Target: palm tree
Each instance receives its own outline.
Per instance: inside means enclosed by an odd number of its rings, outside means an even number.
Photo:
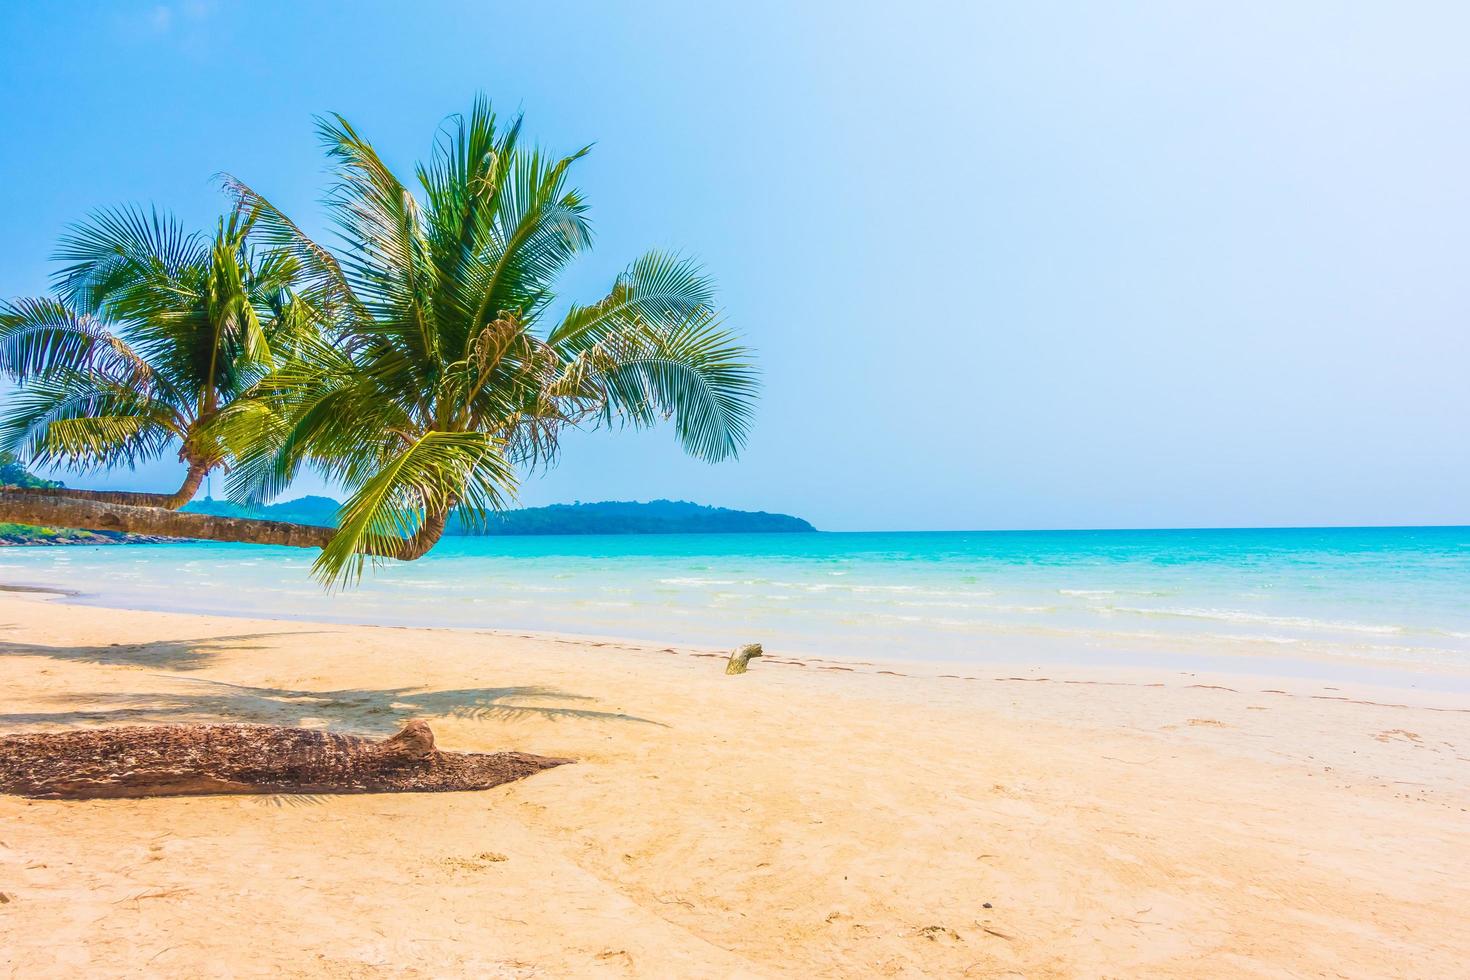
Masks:
[[[250,389],[271,367],[271,340],[310,327],[309,311],[290,290],[297,264],[287,252],[256,253],[249,241],[254,218],[238,210],[220,222],[213,240],[185,232],[171,216],[129,208],[98,212],[63,238],[56,257],[68,264],[55,276],[56,298],[26,298],[0,303],[0,370],[21,382],[0,422],[0,444],[32,463],[90,469],[130,466],[162,455],[172,444],[188,470],[175,493],[149,494],[57,489],[31,492],[100,502],[176,509],[191,500],[207,474],[225,461],[226,451],[212,430],[219,413]]]
[[[17,339],[6,363],[23,378],[57,357],[50,350],[81,351],[51,385],[76,384],[41,404],[55,415],[19,410],[11,414],[45,422],[48,439],[25,443],[33,459],[133,461],[161,451],[169,433],[183,440],[185,461],[212,465],[229,458],[231,497],[258,503],[279,494],[305,465],[348,488],[339,530],[163,511],[104,493],[73,502],[0,487],[0,520],[322,548],[315,571],[331,584],[360,576],[366,557],[418,558],[440,538],[452,513],[473,527],[513,498],[521,472],[553,461],[564,429],[580,425],[648,425],[670,417],[686,451],[711,462],[735,456],[746,438],[756,386],[748,351],[718,320],[711,281],[690,260],[653,251],[632,263],[598,302],[556,310],[555,280],[568,261],[591,244],[585,202],[567,183],[568,168],[587,151],[557,158],[521,145],[519,117],[503,130],[482,98],[467,117],[451,117],[417,178],[419,197],[388,170],[371,146],[339,115],[318,122],[338,176],[329,204],[343,243],[339,256],[308,238],[288,217],[239,180],[224,178],[244,217],[231,220],[269,247],[268,262],[299,287],[271,313],[281,329],[275,368],[247,387],[269,356],[261,306],[237,300],[212,336],[230,341],[197,377],[221,379],[191,402],[153,396],[164,372],[151,356],[169,347],[162,327],[186,316],[150,318],[145,290],[127,290],[115,305],[84,305],[98,290],[61,283],[75,310],[63,302],[39,319],[20,304],[7,314],[30,318],[14,332],[57,337],[47,345]],[[117,312],[148,341],[140,351],[100,328],[99,314]],[[163,259],[148,282],[169,278],[186,263]],[[111,280],[101,262],[95,272],[77,271],[78,284]],[[172,237],[159,234],[158,255],[187,251]],[[163,406],[198,405],[166,424]],[[227,384],[218,372],[238,363]]]
[[[520,117],[501,129],[483,97],[467,116],[448,119],[427,163],[417,167],[417,194],[389,170],[371,145],[340,115],[318,121],[319,133],[336,172],[328,206],[343,243],[336,253],[315,243],[269,201],[235,178],[224,178],[242,210],[256,216],[262,240],[296,258],[311,305],[328,316],[332,327],[320,338],[302,340],[289,361],[261,381],[255,396],[220,414],[237,459],[228,486],[235,499],[260,502],[279,493],[307,465],[348,489],[339,528],[316,561],[316,572],[330,583],[360,576],[365,556],[420,557],[439,539],[452,512],[473,526],[514,498],[520,472],[551,461],[566,426],[608,424],[643,426],[670,416],[685,450],[710,462],[735,455],[746,437],[756,384],[747,350],[719,323],[709,279],[687,259],[652,251],[633,263],[598,302],[556,312],[555,282],[568,261],[592,243],[585,202],[567,183],[569,169],[587,150],[558,158],[522,144]]]

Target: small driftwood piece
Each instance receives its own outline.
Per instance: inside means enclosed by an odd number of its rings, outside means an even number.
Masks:
[[[411,721],[393,737],[376,740],[309,729],[247,724],[184,724],[96,729],[0,736],[0,792],[37,798],[79,799],[217,794],[416,792],[482,790],[572,761],[520,753],[470,754],[438,751],[431,728],[422,721]]]
[[[726,675],[744,674],[747,670],[751,659],[761,657],[763,653],[761,643],[752,643],[741,647],[731,654],[727,663]]]

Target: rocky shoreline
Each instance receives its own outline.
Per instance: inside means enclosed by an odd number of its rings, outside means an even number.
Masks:
[[[21,547],[36,546],[40,547],[164,543],[180,540],[163,536],[80,530],[60,530],[35,528],[22,531],[0,530],[0,547]],[[48,536],[44,531],[53,531]]]

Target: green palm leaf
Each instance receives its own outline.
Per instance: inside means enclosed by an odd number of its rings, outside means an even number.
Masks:
[[[607,335],[586,357],[590,370],[601,379],[605,392],[603,418],[607,421],[622,420],[642,427],[671,417],[686,452],[712,463],[738,455],[747,438],[758,382],[747,352],[711,311],[702,311],[673,326],[641,324]]]
[[[640,258],[620,276],[607,296],[592,306],[573,306],[548,339],[550,343],[563,347],[573,353],[597,343],[607,332],[639,322],[681,322],[701,310],[713,308],[714,284],[695,261],[653,250]]]
[[[169,304],[168,292],[181,279],[207,261],[208,247],[199,234],[186,232],[176,219],[155,209],[147,213],[133,206],[94,212],[90,219],[69,229],[60,242],[54,258],[67,264],[54,277],[54,284],[61,298],[81,311],[108,319],[129,318],[155,310],[160,303]]]
[[[45,298],[22,298],[0,303],[0,370],[21,381],[56,370],[78,373],[96,373],[120,382],[129,381],[142,386],[152,382],[152,372],[147,363],[120,338],[95,317],[74,311],[61,301]]]
[[[184,231],[175,219],[156,211],[122,208],[98,212],[66,233],[56,254],[66,264],[55,278],[60,298],[18,299],[0,306],[0,369],[22,385],[7,417],[7,438],[35,463],[61,462],[74,467],[129,465],[157,456],[176,438],[191,474],[183,500],[204,473],[222,464],[228,454],[214,430],[218,413],[241,398],[276,365],[272,337],[279,334],[287,350],[296,349],[320,324],[319,311],[293,291],[301,263],[286,251],[257,252],[251,239],[256,219],[238,211],[221,220],[212,241]]]
[[[433,515],[443,516],[459,506],[474,518],[500,508],[515,488],[514,472],[504,460],[499,442],[480,433],[429,431],[406,446],[359,487],[342,507],[339,530],[314,564],[314,572],[330,583],[355,580],[360,574],[368,555],[390,556]]]
[[[58,375],[33,381],[12,395],[8,409],[0,419],[0,444],[36,464],[96,468],[122,465],[130,467],[159,456],[180,431],[172,415],[156,402],[135,391],[94,377]]]
[[[234,176],[222,172],[215,177],[235,202],[236,210],[251,216],[253,236],[278,255],[287,256],[295,263],[298,293],[310,304],[322,312],[324,321],[334,319],[359,321],[367,317],[362,305],[354,293],[336,257],[326,248],[316,243],[272,203]]]
[[[713,283],[694,261],[650,251],[627,268],[604,298],[547,324],[562,270],[592,242],[586,203],[569,182],[572,167],[588,150],[560,156],[524,146],[519,116],[502,128],[484,99],[442,126],[428,162],[416,168],[414,190],[395,175],[369,141],[341,115],[319,120],[319,132],[335,170],[328,203],[341,248],[328,252],[245,184],[229,179],[227,184],[263,240],[291,257],[304,280],[295,301],[331,320],[325,336],[275,344],[276,368],[253,387],[249,402],[222,413],[211,431],[232,451],[231,497],[256,502],[282,491],[305,465],[350,490],[339,531],[316,564],[316,574],[332,585],[357,578],[369,557],[415,557],[440,531],[451,508],[470,524],[483,520],[514,493],[518,466],[534,466],[555,457],[560,436],[568,426],[616,423],[643,425],[670,418],[685,450],[711,462],[736,455],[748,436],[756,381],[746,348],[721,324],[713,306]]]

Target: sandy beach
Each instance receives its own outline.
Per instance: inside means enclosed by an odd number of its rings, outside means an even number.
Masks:
[[[482,793],[47,802],[0,796],[0,966],[11,976],[1001,976],[1457,976],[1470,960],[1470,716],[1463,698],[1254,679],[973,668],[945,677],[869,663],[788,659],[775,649],[746,675],[728,678],[713,651],[468,631],[375,628],[94,609],[38,594],[0,594],[0,731],[17,732],[170,721],[256,721],[385,736],[412,717],[430,721],[444,749],[522,751],[574,758],[578,762]]]

